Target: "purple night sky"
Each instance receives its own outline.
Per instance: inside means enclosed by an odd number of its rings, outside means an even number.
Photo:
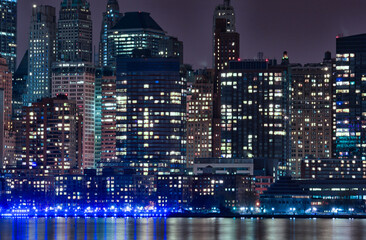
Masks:
[[[279,59],[283,51],[287,50],[292,63],[320,62],[325,51],[330,50],[334,56],[335,50],[335,38],[337,34],[342,33],[346,36],[366,32],[366,1],[362,0],[280,0],[276,1],[270,0],[231,0],[236,12],[236,22],[237,30],[241,35],[241,58],[255,58],[259,51],[264,52],[264,57]],[[196,68],[211,67],[211,51],[212,17],[215,6],[224,0],[119,0],[121,12],[134,11],[147,11],[169,35],[176,36],[184,42],[184,57],[185,63],[191,64]],[[29,24],[32,4],[47,4],[57,7],[57,14],[61,0],[18,0],[19,4],[18,9],[18,64],[28,46]],[[98,46],[102,12],[105,11],[107,0],[89,0],[93,17],[94,45]]]

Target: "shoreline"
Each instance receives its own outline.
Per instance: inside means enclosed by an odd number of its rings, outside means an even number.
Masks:
[[[255,219],[318,219],[366,219],[366,215],[348,214],[339,214],[325,215],[321,214],[313,215],[301,214],[297,215],[289,214],[193,214],[171,213],[144,213],[140,214],[122,213],[116,213],[94,214],[87,213],[79,214],[81,213],[73,214],[61,214],[57,213],[49,214],[44,213],[38,214],[31,214],[8,213],[0,215],[0,219],[19,218],[198,218],[222,218]]]

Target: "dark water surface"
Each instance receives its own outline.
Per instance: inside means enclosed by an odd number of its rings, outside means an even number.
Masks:
[[[50,218],[46,219],[42,218],[32,218],[28,219],[0,219],[0,240],[15,239],[41,239],[60,239],[64,240],[69,239],[106,239],[110,240],[145,239],[166,239],[171,240],[180,239],[189,240],[194,239],[205,240],[228,239],[226,240],[243,239],[271,239],[275,240],[290,239],[341,239],[366,239],[366,220],[336,219],[237,219],[211,218],[196,219],[174,218],[137,218],[139,219],[129,218],[124,219],[106,218]]]

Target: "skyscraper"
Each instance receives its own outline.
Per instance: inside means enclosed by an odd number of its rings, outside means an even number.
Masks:
[[[235,17],[235,13],[234,9],[231,5],[229,0],[224,0],[224,3],[219,5],[215,8],[213,19],[213,29],[212,31],[213,35],[212,42],[213,40],[212,46],[213,50],[212,51],[213,55],[216,51],[217,47],[215,41],[215,37],[217,26],[217,19],[225,19],[226,24],[226,28],[225,28],[227,32],[236,32]],[[213,56],[213,60],[212,65],[214,69],[215,67],[215,56]]]
[[[12,102],[13,118],[16,119],[21,119],[21,116],[22,108],[24,104],[24,100],[27,88],[28,70],[28,49],[23,56],[23,57],[13,77],[13,84],[12,82],[13,88],[13,97]]]
[[[289,156],[290,149],[289,108],[289,100],[290,78],[287,66],[276,65],[275,61],[257,60],[246,60],[231,62],[230,69],[222,72],[220,76],[222,92],[221,105],[222,146],[221,147],[223,157],[230,158],[267,158],[273,160],[285,161]]]
[[[315,64],[307,64],[304,66],[296,66],[291,68],[292,83],[291,104],[291,144],[292,150],[291,157],[289,161],[289,167],[293,176],[300,177],[301,171],[301,160],[306,157],[321,158],[332,158],[332,134],[333,130],[332,125],[333,117],[332,104],[333,94],[332,90],[333,80],[333,64],[329,53],[323,63]]]
[[[108,36],[110,33],[108,32],[111,28],[115,26],[115,25],[123,15],[124,14],[120,13],[119,5],[117,0],[108,0],[106,11],[106,12],[103,13],[103,18],[100,36],[99,51],[99,66],[104,67],[108,66],[108,54],[110,54],[110,48],[108,45]]]
[[[80,114],[82,118],[82,147],[81,166],[83,169],[95,167],[94,157],[95,125],[94,127],[95,121],[95,67],[91,64],[76,62],[71,62],[67,63],[61,62],[53,64],[52,73],[52,96],[56,97],[59,95],[65,95],[71,100],[75,100]]]
[[[366,99],[364,91],[366,88],[366,63],[365,59],[366,53],[366,34],[336,38],[336,72],[335,95],[334,105],[335,117],[334,123],[335,125],[335,146],[334,151],[335,157],[342,158],[361,158],[366,161]]]
[[[1,0],[0,5],[0,14],[1,18],[0,25],[0,55],[5,58],[11,72],[14,73],[16,68],[16,64],[17,42],[17,0]]]
[[[221,123],[220,125],[221,117],[220,107],[221,105],[221,90],[220,73],[224,70],[229,69],[229,65],[231,61],[239,60],[240,48],[239,49],[240,41],[240,35],[229,28],[228,22],[229,20],[225,18],[216,18],[214,41],[215,45],[214,50],[214,62],[215,76],[214,91],[213,120],[213,135],[213,157],[221,157],[221,151],[220,147],[221,143]]]
[[[79,169],[78,155],[80,151],[79,146],[81,139],[78,139],[80,128],[80,121],[75,101],[69,100],[64,95],[60,95],[55,98],[44,98],[41,102],[34,103],[29,107],[23,107],[23,119],[22,128],[24,128],[22,146],[23,151],[22,158],[22,166],[31,169],[40,169],[44,170],[44,174],[64,174],[68,172],[72,169]]]
[[[59,15],[57,39],[57,61],[75,61],[93,63],[92,44],[92,23],[89,3],[85,0],[63,0]]]
[[[214,79],[215,75],[213,70],[202,70],[197,73],[192,88],[189,102],[187,99],[188,107],[187,132],[187,165],[193,165],[195,158],[212,158],[212,129],[213,107]]]
[[[150,15],[150,13],[142,12],[127,12],[109,32],[108,37],[108,48],[110,48],[110,52],[108,54],[108,66],[116,67],[116,58],[121,56],[128,57],[132,57],[134,49],[149,49],[153,57],[159,56],[160,57],[178,57],[182,62],[183,50],[183,43],[177,39],[166,35],[165,31],[162,29]]]
[[[2,89],[2,94],[4,98],[0,99],[3,111],[2,113],[3,123],[1,127],[2,129],[2,134],[0,138],[2,138],[3,143],[3,147],[4,148],[0,149],[3,153],[2,159],[0,159],[0,165],[4,167],[5,165],[13,164],[14,156],[15,138],[14,138],[12,118],[12,74],[9,69],[5,58],[0,57],[0,89]]]
[[[180,68],[179,58],[118,58],[117,63],[117,117],[116,121],[117,133],[117,157],[122,167],[135,170],[137,175],[148,175],[157,174],[161,175],[181,172],[185,164],[185,148],[186,144],[185,133],[185,117],[186,113],[185,92],[186,84],[182,79],[179,72]]]
[[[54,7],[42,5],[38,6],[34,5],[32,11],[32,15],[30,27],[29,54],[28,66],[27,93],[24,99],[24,104],[28,106],[32,103],[40,99],[50,97],[51,95],[51,76],[52,64],[55,60],[56,23],[56,11]]]

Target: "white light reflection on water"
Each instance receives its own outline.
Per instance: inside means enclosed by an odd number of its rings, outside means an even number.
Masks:
[[[162,240],[193,240],[195,239],[206,240],[261,239],[275,240],[282,239],[308,239],[317,240],[330,239],[334,240],[357,239],[366,239],[366,220],[338,219],[243,219],[217,218],[135,218],[46,218],[33,218],[29,219],[0,219],[0,240],[32,239],[47,240],[55,239],[60,240],[76,239],[111,240],[140,240],[145,239]]]

